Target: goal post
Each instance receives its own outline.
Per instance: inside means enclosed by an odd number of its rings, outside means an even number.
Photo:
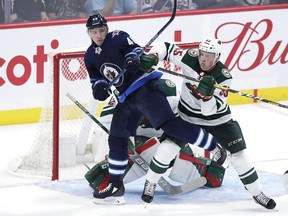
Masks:
[[[69,67],[72,59],[76,59],[79,63],[79,67],[78,70],[74,70],[71,74],[76,76],[71,80],[78,79],[83,79],[81,78],[87,79],[87,74],[85,69],[84,60],[83,62],[84,51],[77,51],[75,52],[62,52],[58,53],[53,56],[53,97],[53,125],[52,123],[53,130],[52,161],[52,180],[56,180],[59,179],[59,135],[60,127],[59,129],[60,121],[60,116],[59,112],[60,108],[60,72],[63,73],[66,78],[72,76],[65,76],[71,72]],[[83,145],[79,144],[79,143],[86,142],[82,139],[84,138],[80,139],[82,132],[84,133],[86,131],[80,130],[79,133],[79,141],[77,146],[76,142],[76,153],[83,154],[85,153],[85,147],[83,150]],[[88,135],[85,133],[87,140]],[[85,128],[85,125],[82,127]],[[97,106],[92,106],[95,107]]]
[[[38,124],[34,141],[29,151],[24,155],[16,158],[8,164],[8,170],[13,173],[25,175],[42,176],[57,180],[59,179],[59,171],[61,167],[71,167],[88,162],[93,162],[98,158],[94,155],[105,155],[108,148],[107,140],[103,141],[103,136],[100,135],[102,129],[97,125],[65,95],[69,93],[79,101],[89,112],[97,117],[106,102],[99,102],[93,98],[91,86],[84,62],[85,47],[71,50],[66,50],[49,55],[50,72],[47,84],[47,91],[45,94],[45,99],[42,107],[40,119]],[[180,72],[180,68],[168,62],[160,62],[158,66],[171,70]],[[198,48],[198,43],[180,43],[176,45],[186,49],[191,48]],[[182,86],[178,86],[179,91]],[[170,78],[174,81],[175,77]],[[165,77],[170,76],[165,74]]]
[[[36,133],[32,146],[28,153],[15,159],[8,164],[8,170],[14,173],[19,174],[49,177],[53,180],[59,179],[59,167],[65,167],[72,166],[79,162],[93,161],[93,155],[91,149],[88,149],[89,138],[91,135],[92,123],[79,108],[74,105],[66,96],[67,92],[73,94],[91,113],[96,114],[98,103],[92,96],[92,91],[88,76],[83,59],[84,53],[84,47],[71,50],[66,50],[61,52],[49,54],[50,73],[47,77],[47,84],[39,122],[37,126]]]

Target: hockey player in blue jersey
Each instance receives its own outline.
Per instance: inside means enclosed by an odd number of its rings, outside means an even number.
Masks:
[[[178,139],[203,148],[211,152],[219,165],[228,166],[230,158],[230,152],[224,149],[218,144],[213,136],[194,124],[189,123],[174,115],[163,91],[159,80],[163,73],[156,71],[150,72],[151,66],[156,65],[158,61],[157,56],[144,54],[139,57],[138,53],[143,49],[136,43],[132,39],[127,32],[116,30],[108,33],[108,27],[106,19],[100,13],[89,17],[86,24],[87,30],[92,42],[88,48],[84,56],[84,61],[91,81],[93,97],[97,100],[104,101],[109,97],[109,82],[112,82],[123,69],[127,71],[114,82],[114,87],[119,91],[119,102],[116,107],[113,116],[108,140],[109,146],[109,153],[108,157],[109,165],[109,178],[107,187],[102,190],[95,190],[93,194],[95,203],[102,203],[111,198],[116,199],[118,203],[125,203],[124,195],[125,191],[122,178],[128,162],[128,138],[135,135],[138,126],[143,117],[147,117],[154,128],[157,129],[161,128],[169,137]],[[170,160],[176,156],[175,151],[171,154],[168,152],[164,155]],[[178,149],[178,147],[175,143],[171,146]]]

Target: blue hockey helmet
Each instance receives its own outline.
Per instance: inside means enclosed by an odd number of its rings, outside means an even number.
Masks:
[[[103,15],[99,14],[94,14],[96,15],[91,15],[88,19],[86,23],[86,26],[88,30],[90,29],[102,27],[104,26],[108,28],[107,25],[107,21]]]

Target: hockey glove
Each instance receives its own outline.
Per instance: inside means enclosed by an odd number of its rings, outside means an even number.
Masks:
[[[108,160],[104,160],[98,163],[88,171],[85,175],[86,180],[89,182],[89,186],[93,188],[94,190],[96,189],[100,190],[104,189],[107,185],[109,176],[108,164]]]
[[[139,53],[139,49],[141,52],[141,48],[136,48],[131,52],[130,52],[125,55],[125,59],[124,68],[129,69],[133,69],[138,70],[140,63],[140,56],[138,55]]]
[[[97,100],[101,101],[105,101],[110,95],[107,89],[108,85],[109,85],[107,81],[102,79],[97,81],[92,85],[93,95],[93,97]]]
[[[200,81],[198,87],[197,86],[198,96],[205,101],[210,100],[212,97],[215,89],[214,85],[215,83],[215,79],[211,76],[204,76]]]
[[[140,63],[141,61],[139,69],[146,73],[149,73],[154,70],[150,68],[153,66],[156,66],[158,63],[158,59],[159,61],[157,54],[143,54],[140,58]]]

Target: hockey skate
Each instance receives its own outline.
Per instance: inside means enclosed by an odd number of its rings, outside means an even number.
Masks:
[[[272,199],[268,197],[262,192],[258,195],[257,196],[253,196],[254,199],[256,203],[257,203],[268,209],[274,209],[276,205],[276,202]]]
[[[218,164],[219,165],[226,169],[229,166],[231,158],[231,154],[230,151],[227,150],[222,147],[218,144],[217,144],[216,148],[210,152],[213,154],[214,161],[215,160]]]
[[[126,202],[124,198],[125,188],[122,180],[118,182],[113,182],[108,184],[107,187],[102,190],[95,190],[93,194],[94,198],[93,202],[97,204],[125,204]]]
[[[151,203],[153,200],[155,190],[156,186],[156,183],[152,183],[147,180],[146,179],[143,192],[141,197],[143,201],[147,203]]]

